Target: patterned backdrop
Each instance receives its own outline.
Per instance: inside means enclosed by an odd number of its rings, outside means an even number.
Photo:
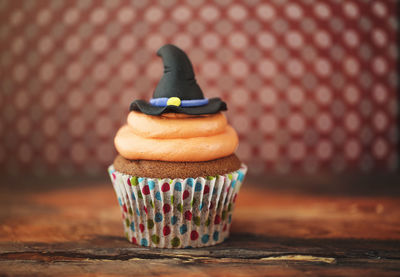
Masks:
[[[114,158],[113,138],[118,128],[125,122],[130,102],[134,99],[149,98],[162,73],[162,62],[154,53],[164,43],[173,43],[186,50],[195,67],[197,78],[207,97],[223,97],[229,106],[228,117],[239,133],[241,141],[238,154],[250,167],[252,173],[271,172],[281,173],[360,170],[367,171],[377,169],[394,170],[397,166],[397,149],[398,131],[396,125],[397,108],[396,87],[398,83],[396,68],[398,53],[396,47],[396,1],[340,0],[321,1],[311,0],[252,0],[242,1],[224,0],[214,1],[196,0],[186,1],[164,0],[159,2],[142,0],[120,1],[2,0],[0,4],[0,67],[1,73],[0,114],[0,167],[3,172],[14,175],[24,172],[45,175],[105,174],[106,167]]]

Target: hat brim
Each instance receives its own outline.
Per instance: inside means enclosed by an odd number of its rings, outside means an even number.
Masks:
[[[136,100],[130,104],[130,110],[140,111],[141,112],[148,115],[160,115],[164,113],[179,113],[191,115],[195,115],[214,114],[220,111],[226,111],[227,109],[226,103],[219,98],[210,98],[208,104],[202,106],[194,107],[183,107],[175,106],[171,105],[163,107],[154,106],[147,102],[143,100]]]

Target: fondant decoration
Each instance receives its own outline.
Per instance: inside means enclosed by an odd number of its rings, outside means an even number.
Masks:
[[[179,99],[181,98],[176,97],[172,97],[170,98],[154,98],[150,99],[150,103],[154,106],[163,107],[170,105],[186,107],[194,107],[207,105],[210,101],[208,99],[204,99],[184,100]]]
[[[140,111],[149,115],[159,115],[165,113],[180,113],[192,115],[214,114],[218,112],[227,110],[226,103],[219,98],[205,99],[202,91],[196,82],[191,62],[185,53],[177,47],[170,44],[166,44],[157,51],[157,55],[162,58],[164,66],[164,73],[153,94],[153,98],[148,102],[141,100],[136,100],[131,103],[130,110]]]

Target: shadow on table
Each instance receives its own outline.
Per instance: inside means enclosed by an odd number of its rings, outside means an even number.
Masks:
[[[233,233],[226,241],[219,245],[210,247],[187,249],[168,249],[146,248],[131,244],[124,237],[96,235],[87,240],[61,243],[0,243],[0,260],[10,260],[17,259],[50,261],[65,260],[81,260],[94,259],[108,260],[153,259],[187,259],[199,257],[203,257],[219,259],[223,258],[240,259],[260,259],[270,257],[293,255],[324,257],[330,257],[336,259],[391,259],[396,260],[400,259],[400,240],[354,239],[324,239],[273,237],[243,233]]]
[[[269,190],[286,191],[302,194],[315,195],[350,196],[400,196],[400,176],[399,172],[376,172],[367,174],[355,173],[333,174],[329,173],[325,173],[310,175],[299,174],[281,175],[274,174],[252,175],[248,175],[245,180],[244,185],[250,187],[265,188]],[[36,191],[44,191],[87,186],[111,185],[109,178],[106,174],[100,176],[92,177],[77,176],[65,178],[57,176],[48,176],[40,178],[21,178],[15,177],[0,180],[1,188],[9,190],[32,191],[32,187]]]
[[[349,196],[400,196],[400,174],[397,172],[392,173],[382,172],[362,174],[357,173],[337,174],[338,175],[330,174],[302,175],[279,175],[273,174],[267,175],[249,176],[246,180],[246,185],[250,185],[260,187],[264,187],[272,190],[283,191],[287,191],[305,194],[316,195]]]

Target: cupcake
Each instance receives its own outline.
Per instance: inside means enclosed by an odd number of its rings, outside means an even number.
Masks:
[[[222,243],[228,236],[235,201],[247,170],[234,153],[238,145],[238,137],[236,132],[227,122],[226,118],[222,112],[227,110],[226,104],[219,98],[205,98],[195,79],[191,62],[182,50],[172,45],[165,45],[156,52],[162,59],[164,66],[164,73],[156,88],[150,101],[136,100],[131,103],[126,125],[122,126],[117,133],[114,141],[118,154],[113,163],[109,168],[109,173],[121,208],[125,235],[130,242],[146,247],[177,248],[203,247]]]

